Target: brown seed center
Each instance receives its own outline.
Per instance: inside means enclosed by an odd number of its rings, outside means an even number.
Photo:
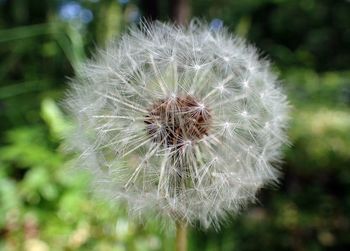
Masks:
[[[188,95],[184,96],[174,97],[156,100],[148,110],[149,112],[145,117],[144,124],[145,122],[147,132],[152,138],[154,142],[157,142],[165,146],[180,146],[187,142],[194,142],[200,139],[206,135],[208,135],[211,119],[210,110],[205,105],[200,103],[193,96]]]

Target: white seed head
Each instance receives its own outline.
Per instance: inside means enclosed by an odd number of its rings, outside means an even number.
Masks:
[[[226,30],[212,31],[208,25],[193,22],[186,28],[156,22],[152,24],[144,24],[139,28],[133,28],[121,38],[98,52],[94,59],[84,64],[76,78],[72,82],[66,103],[77,122],[77,131],[68,137],[70,147],[80,154],[77,164],[93,172],[94,188],[117,202],[126,201],[130,210],[137,215],[152,211],[165,218],[185,221],[192,224],[200,223],[202,227],[217,226],[226,215],[236,212],[249,202],[254,200],[256,193],[262,186],[277,182],[278,172],[274,166],[279,161],[281,145],[286,142],[285,130],[287,123],[288,104],[278,85],[277,77],[272,73],[266,60],[259,59],[256,49],[243,40],[230,35]]]

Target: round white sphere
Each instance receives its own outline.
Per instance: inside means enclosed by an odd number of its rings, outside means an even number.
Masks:
[[[279,177],[276,167],[280,159],[281,147],[286,141],[285,129],[288,121],[288,105],[285,96],[278,85],[278,78],[271,70],[268,60],[260,59],[256,49],[243,40],[228,33],[225,29],[213,30],[208,25],[193,22],[186,28],[157,22],[152,24],[142,24],[140,28],[132,28],[120,38],[96,53],[94,59],[82,65],[77,77],[72,80],[70,91],[65,101],[77,123],[76,131],[67,138],[70,147],[79,154],[77,165],[94,173],[92,187],[116,202],[127,202],[129,210],[137,215],[153,212],[160,216],[194,224],[199,223],[204,227],[217,226],[226,215],[236,212],[249,202],[254,200],[257,191],[265,185],[275,183]]]

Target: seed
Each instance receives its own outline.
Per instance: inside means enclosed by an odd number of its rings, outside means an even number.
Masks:
[[[208,134],[211,122],[211,117],[210,110],[196,99],[196,98],[190,95],[186,95],[184,96],[180,96],[156,100],[148,110],[149,112],[146,116],[144,122],[146,126],[147,133],[152,137],[154,141],[168,147],[171,146],[182,146],[187,141],[195,142]]]

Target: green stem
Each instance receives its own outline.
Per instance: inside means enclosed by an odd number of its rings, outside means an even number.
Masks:
[[[176,251],[187,251],[187,224],[181,221],[176,221],[176,244],[175,242]]]

